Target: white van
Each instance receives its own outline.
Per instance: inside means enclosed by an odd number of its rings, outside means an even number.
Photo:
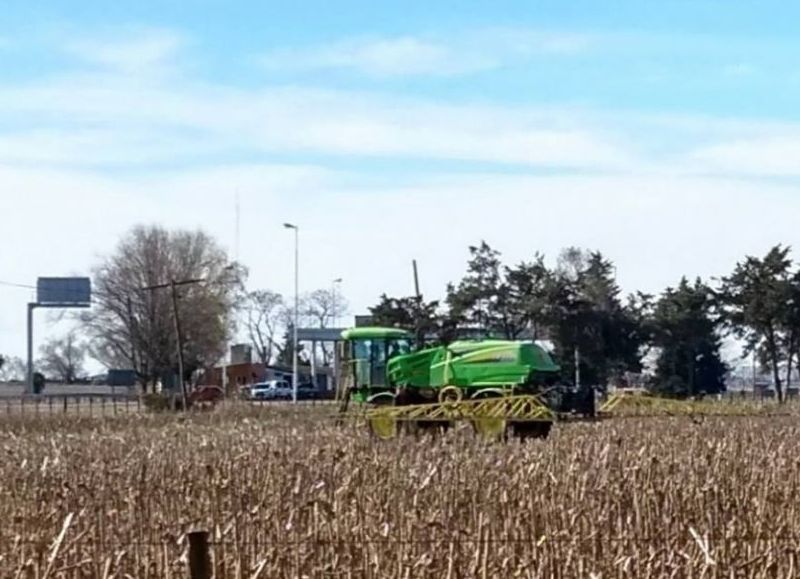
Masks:
[[[272,380],[263,383],[255,384],[250,388],[250,398],[254,400],[292,400],[293,390],[291,384],[284,380]]]

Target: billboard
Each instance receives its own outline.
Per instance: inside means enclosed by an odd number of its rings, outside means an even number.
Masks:
[[[374,317],[370,315],[355,315],[355,327],[365,327],[373,325],[374,321]]]
[[[50,277],[46,278],[39,278],[37,282],[37,305],[44,306],[87,307],[91,304],[91,282],[89,278],[79,278],[75,277],[65,278],[57,278]]]

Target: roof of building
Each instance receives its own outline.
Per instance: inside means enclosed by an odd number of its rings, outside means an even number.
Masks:
[[[346,330],[342,334],[343,340],[389,339],[397,339],[408,338],[412,335],[404,330],[395,328],[373,327],[362,327]]]

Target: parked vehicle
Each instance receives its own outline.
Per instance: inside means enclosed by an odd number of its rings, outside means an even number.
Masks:
[[[250,398],[253,400],[287,400],[292,399],[293,392],[291,384],[282,380],[273,380],[253,385],[250,389]]]
[[[314,384],[310,383],[304,383],[298,385],[298,400],[314,400],[320,397],[319,395],[319,391]]]

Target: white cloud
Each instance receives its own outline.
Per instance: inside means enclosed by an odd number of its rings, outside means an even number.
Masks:
[[[139,31],[107,38],[92,38],[68,41],[64,47],[65,51],[86,63],[97,65],[119,71],[130,73],[159,70],[172,62],[183,43],[183,39],[173,32],[164,30],[150,30],[143,32]]]
[[[612,130],[587,123],[576,111],[447,104],[373,94],[280,87],[246,90],[217,86],[166,83],[106,74],[85,74],[75,77],[56,78],[24,86],[0,87],[0,118],[5,114],[39,123],[50,118],[55,131],[63,131],[59,119],[68,118],[81,148],[67,147],[68,140],[40,148],[41,130],[29,135],[16,134],[13,138],[26,145],[17,150],[14,144],[5,146],[6,157],[26,152],[33,161],[38,153],[45,162],[64,149],[93,157],[90,144],[102,132],[97,148],[97,159],[127,155],[151,158],[154,151],[146,149],[148,134],[155,144],[155,152],[165,148],[158,146],[165,138],[179,144],[194,139],[198,145],[186,142],[188,151],[198,146],[265,153],[284,152],[306,152],[336,156],[383,157],[472,161],[529,166],[610,169],[627,165],[632,155],[623,138]],[[136,143],[144,150],[138,155],[129,148]],[[81,125],[93,126],[87,135]],[[189,130],[189,139],[180,135]],[[0,159],[4,148],[0,142]]]
[[[301,49],[295,48],[276,50],[264,56],[263,63],[269,70],[287,70],[350,69],[370,76],[381,77],[423,75],[428,76],[448,76],[469,74],[525,62],[529,58],[539,55],[567,55],[585,50],[591,44],[587,35],[547,33],[519,28],[495,28],[468,32],[448,39],[411,36],[353,38]]]
[[[692,157],[702,165],[713,171],[731,175],[776,176],[800,176],[800,132],[793,134],[759,134],[740,139],[734,139],[712,143],[693,152]]]
[[[481,30],[471,34],[469,40],[470,44],[477,42],[483,50],[490,52],[495,51],[502,55],[507,55],[509,62],[519,58],[538,56],[565,56],[585,53],[589,50],[599,45],[609,43],[609,38],[601,38],[595,34],[571,32],[557,32],[540,30],[521,27],[495,27]]]
[[[174,162],[189,161],[221,152],[225,148],[218,143],[201,140],[188,135],[166,133],[156,137],[153,132],[136,127],[129,127],[125,130],[108,128],[102,129],[63,128],[35,129],[0,135],[0,163],[26,165],[46,164],[79,167],[104,166],[118,166],[129,167],[151,163],[158,163],[168,159]]]
[[[471,103],[455,104],[374,93],[268,85],[249,89],[184,81],[116,71],[63,75],[21,85],[0,85],[0,122],[5,118],[23,127],[12,133],[0,133],[0,162],[50,163],[76,166],[97,165],[176,164],[208,160],[212,156],[265,156],[288,153],[325,155],[331,159],[342,158],[480,162],[505,167],[639,172],[722,172],[757,175],[795,175],[798,171],[800,152],[800,128],[786,123],[671,115],[648,115],[536,106],[501,106]]]
[[[331,163],[340,158],[478,162],[497,166],[561,170],[621,171],[630,173],[721,172],[760,175],[796,175],[800,130],[782,123],[713,118],[646,115],[536,106],[506,106],[471,103],[458,104],[386,94],[270,85],[242,88],[189,81],[177,71],[175,75],[149,74],[151,70],[170,66],[181,35],[167,31],[150,31],[139,35],[123,34],[121,43],[82,40],[85,51],[114,66],[42,78],[23,84],[0,85],[0,121],[7,120],[15,132],[0,133],[0,162],[72,166],[139,165],[150,163],[166,166],[206,162],[215,156],[261,158],[290,153],[324,155]],[[484,38],[502,37],[507,51],[520,54],[527,50],[580,50],[583,37],[535,34],[522,30],[483,30]],[[398,53],[419,51],[442,55],[435,46],[411,40]]]
[[[354,69],[366,74],[374,76],[439,75],[445,76],[470,73],[495,67],[496,63],[489,58],[473,55],[464,55],[443,44],[414,37],[400,37],[370,40],[351,40],[305,50],[282,50],[271,53],[262,60],[268,69],[322,69],[329,68]]]
[[[345,94],[322,96],[296,93],[289,99],[291,112],[283,116],[275,116],[262,137],[265,145],[323,152],[340,155],[472,161],[526,166],[604,169],[619,168],[629,163],[631,156],[613,132],[582,124],[568,118],[567,114],[555,114],[548,119],[536,109],[516,111],[491,107],[447,105],[379,98],[354,100]],[[282,136],[277,139],[273,132],[276,128]]]

